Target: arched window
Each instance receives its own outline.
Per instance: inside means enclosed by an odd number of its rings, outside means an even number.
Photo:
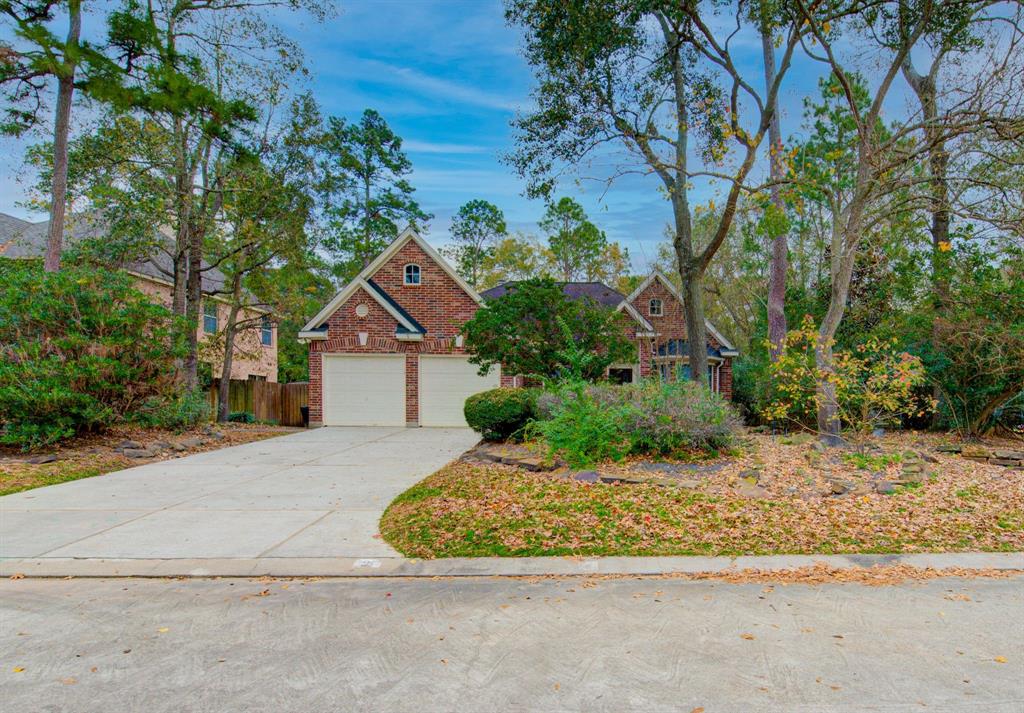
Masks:
[[[649,301],[649,316],[663,316],[663,304],[661,299],[654,298]]]
[[[419,265],[415,264],[407,264],[404,268],[404,285],[419,285],[421,282],[421,270]]]

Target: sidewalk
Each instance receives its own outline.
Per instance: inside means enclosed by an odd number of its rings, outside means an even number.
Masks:
[[[347,557],[287,557],[183,559],[92,559],[48,558],[0,560],[0,576],[55,577],[246,577],[257,576],[296,577],[478,577],[625,575],[652,576],[691,573],[719,573],[736,570],[782,571],[822,564],[832,568],[851,569],[883,565],[905,565],[920,568],[943,569],[989,569],[1024,572],[1024,553],[949,553],[943,554],[868,555],[787,555],[728,557],[609,557],[573,558],[551,557],[501,558],[456,558],[432,560],[415,560],[398,557],[355,558]]]

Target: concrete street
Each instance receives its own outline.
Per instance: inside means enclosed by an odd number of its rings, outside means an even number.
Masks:
[[[375,535],[380,515],[395,496],[461,454],[479,439],[470,429],[324,428],[146,465],[101,476],[0,497],[0,558],[136,558],[373,557],[397,556],[396,552]]]
[[[944,579],[882,587],[852,584],[775,586],[672,579],[504,579],[496,578],[295,580],[26,579],[0,581],[0,700],[4,711],[92,712],[125,711],[303,711],[676,711],[737,712],[764,711],[939,711],[1020,712],[1024,706],[1024,579]]]

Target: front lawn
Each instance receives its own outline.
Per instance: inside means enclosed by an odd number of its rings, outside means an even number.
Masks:
[[[31,489],[95,476],[152,462],[264,439],[296,431],[295,429],[257,424],[228,423],[213,427],[201,426],[184,432],[124,427],[112,429],[100,435],[88,434],[71,439],[60,444],[28,453],[22,453],[14,449],[0,447],[0,496]],[[129,457],[118,447],[129,440],[154,451],[150,456]],[[49,462],[29,462],[47,460],[51,457],[56,459]]]
[[[819,453],[808,440],[789,441],[762,435],[751,436],[740,455],[721,460],[719,468],[707,468],[680,485],[586,483],[547,473],[532,473],[506,465],[457,462],[437,472],[398,497],[383,515],[380,532],[391,545],[409,557],[620,555],[712,555],[872,553],[947,551],[1024,551],[1024,472],[934,452],[938,437],[902,434],[886,438],[882,455],[861,457],[835,452]],[[919,480],[878,492],[870,485],[884,478],[899,482],[909,444],[931,459]],[[597,470],[613,475],[629,472],[629,466],[606,464]]]

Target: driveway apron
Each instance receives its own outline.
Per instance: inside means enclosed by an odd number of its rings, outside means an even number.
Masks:
[[[317,429],[124,470],[106,475],[0,497],[0,558],[88,558],[147,559],[293,557],[393,557],[399,555],[378,536],[378,521],[386,506],[398,494],[458,456],[478,440],[469,429],[345,427]]]

